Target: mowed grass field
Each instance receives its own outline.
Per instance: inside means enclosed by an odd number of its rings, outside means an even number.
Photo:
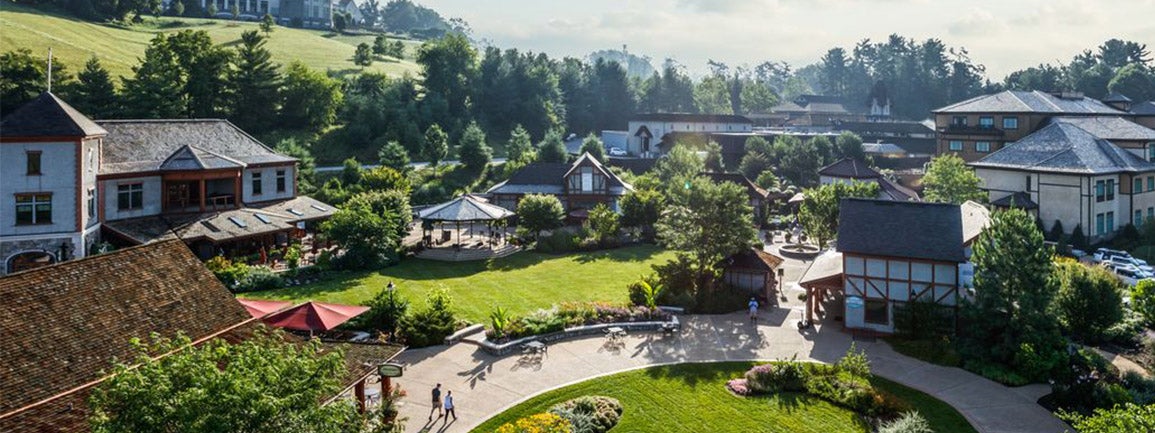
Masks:
[[[158,33],[190,29],[207,31],[217,44],[232,46],[238,43],[242,32],[258,28],[257,23],[180,17],[145,17],[145,23],[127,28],[79,20],[75,18],[11,3],[7,1],[0,1],[0,49],[6,51],[24,48],[32,50],[34,55],[46,57],[49,47],[53,49],[54,57],[64,62],[70,74],[75,74],[91,56],[96,55],[113,76],[131,76],[133,66],[138,64],[150,40]],[[370,71],[399,76],[407,72],[414,75],[419,73],[421,67],[411,60],[420,42],[407,41],[406,61],[378,56],[373,65],[363,68],[354,64],[352,60],[356,45],[362,42],[373,43],[372,35],[338,35],[328,31],[296,29],[279,26],[270,34],[267,46],[276,62],[286,65],[295,60],[321,71],[333,71],[342,75]]]
[[[369,272],[339,273],[314,284],[264,292],[244,293],[240,297],[303,301],[312,300],[356,305],[370,299],[392,282],[403,295],[411,301],[411,309],[423,306],[426,293],[441,286],[453,296],[453,308],[462,318],[477,323],[488,323],[488,316],[496,306],[501,306],[516,315],[521,315],[565,301],[608,301],[625,303],[628,299],[627,285],[641,275],[653,272],[651,265],[664,263],[675,255],[656,246],[643,245],[603,251],[562,255],[522,252],[498,260],[451,263],[408,258],[396,266]]]
[[[623,416],[611,432],[658,433],[691,433],[704,432],[727,433],[766,432],[860,433],[870,431],[870,427],[854,413],[821,399],[801,394],[787,393],[766,397],[740,398],[728,392],[724,386],[726,381],[740,376],[754,364],[744,362],[687,364],[653,367],[597,378],[544,393],[495,416],[473,430],[474,433],[491,433],[502,425],[520,418],[547,411],[552,405],[585,395],[603,395],[618,399],[623,404]],[[926,417],[936,432],[966,433],[975,431],[960,414],[948,405],[925,394],[883,379],[873,379],[872,383],[904,400]]]

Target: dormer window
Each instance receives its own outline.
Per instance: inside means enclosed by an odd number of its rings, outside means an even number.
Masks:
[[[592,193],[596,192],[600,193],[605,192],[605,176],[593,169],[593,167],[586,166],[580,168],[570,175],[568,180],[569,190],[572,193],[577,192]]]

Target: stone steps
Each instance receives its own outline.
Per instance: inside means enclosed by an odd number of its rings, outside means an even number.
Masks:
[[[505,257],[515,253],[521,251],[521,247],[507,244],[500,247],[492,249],[488,248],[482,249],[470,249],[454,250],[450,248],[437,248],[427,249],[422,251],[415,256],[418,258],[431,260],[455,262],[482,260]]]

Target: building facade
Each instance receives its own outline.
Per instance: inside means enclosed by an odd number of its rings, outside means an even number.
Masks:
[[[646,158],[656,158],[670,149],[673,143],[672,133],[693,133],[705,135],[710,133],[727,132],[750,132],[753,128],[753,122],[744,116],[673,113],[650,113],[637,115],[628,122],[626,150],[630,155]]]
[[[515,212],[520,199],[528,194],[545,194],[557,196],[564,209],[574,217],[581,217],[580,212],[589,210],[599,204],[604,204],[616,211],[620,211],[619,205],[621,197],[633,190],[632,186],[620,179],[589,154],[585,153],[572,164],[552,163],[532,163],[515,172],[509,179],[494,186],[485,193],[491,203]]]

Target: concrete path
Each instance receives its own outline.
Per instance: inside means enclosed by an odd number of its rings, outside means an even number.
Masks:
[[[664,339],[658,334],[631,334],[620,348],[606,347],[602,338],[585,338],[552,343],[545,357],[539,361],[526,360],[518,356],[492,357],[468,343],[405,351],[397,360],[408,365],[403,377],[397,380],[409,393],[402,406],[401,415],[409,418],[407,432],[467,432],[488,418],[536,394],[593,377],[656,364],[701,361],[738,361],[784,359],[796,355],[798,359],[835,362],[846,352],[853,339],[835,324],[804,331],[796,330],[794,322],[801,318],[801,308],[788,307],[762,313],[758,326],[751,325],[743,314],[711,316],[683,316],[683,332],[678,336]],[[898,354],[883,342],[858,341],[857,346],[867,351],[876,374],[935,396],[959,410],[980,433],[1061,433],[1069,428],[1034,401],[1049,391],[1046,386],[1038,385],[1020,388],[1009,388],[960,369],[933,365]],[[435,383],[441,383],[444,390],[452,390],[458,407],[458,420],[447,424],[442,420],[426,423],[430,410],[429,393]]]

